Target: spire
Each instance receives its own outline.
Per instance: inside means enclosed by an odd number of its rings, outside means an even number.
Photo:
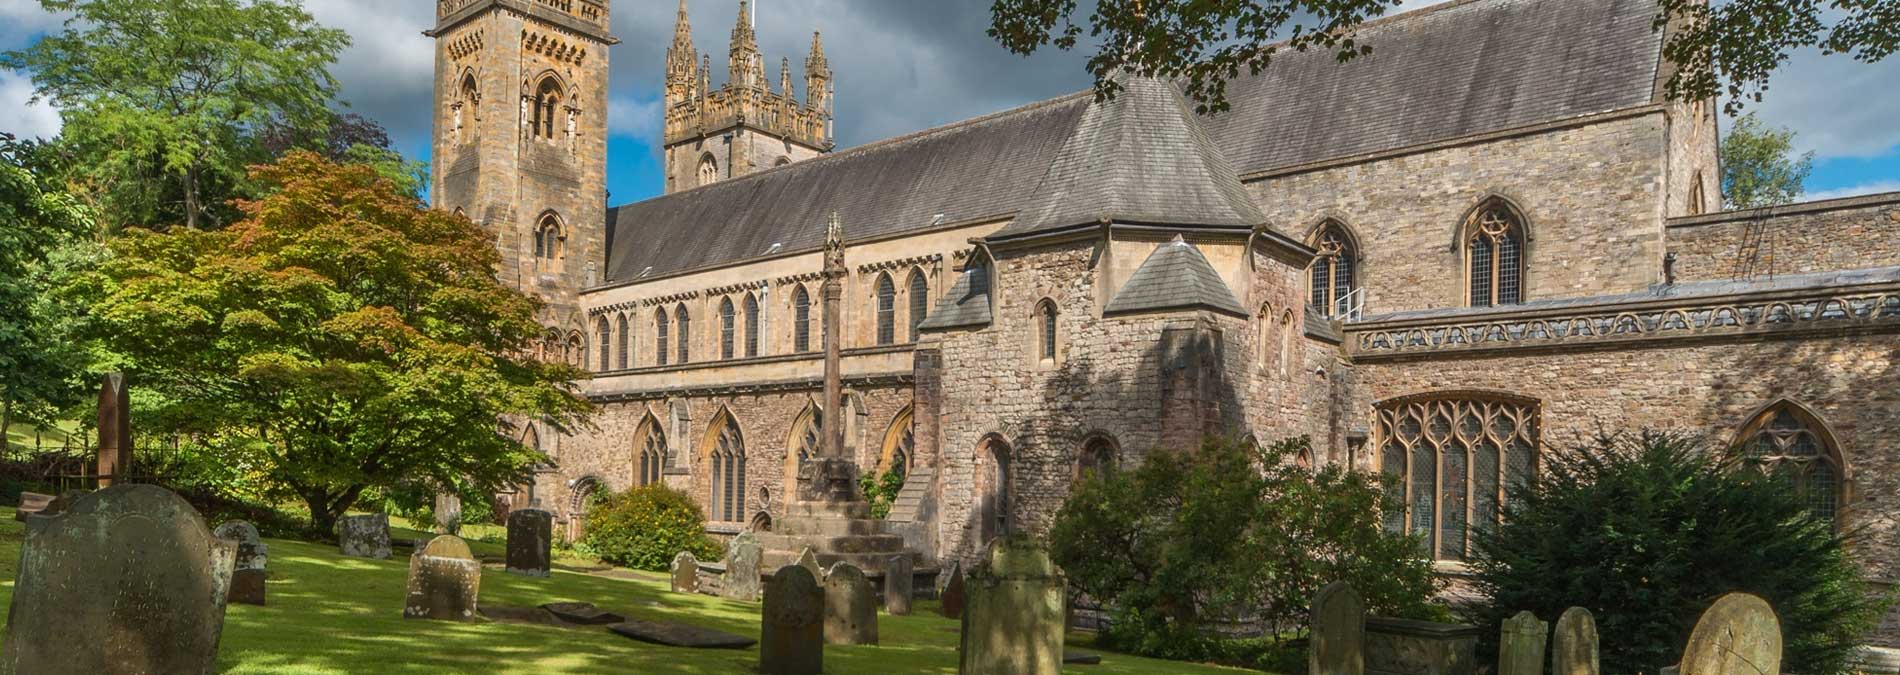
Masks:
[[[782,58],[780,85],[782,93],[788,102],[796,100],[791,77],[791,70],[789,57]]]
[[[735,87],[756,88],[766,86],[763,68],[753,24],[753,15],[750,5],[750,0],[740,0],[739,14],[731,35],[730,56],[729,68],[730,72],[729,86]]]
[[[710,55],[702,53],[701,58],[701,62],[698,73],[698,89],[697,94],[698,98],[703,99],[710,94]]]
[[[686,0],[681,0],[679,5],[674,39],[667,52],[666,94],[669,106],[676,105],[693,98],[692,89],[698,74],[694,57],[698,52],[692,41],[690,22],[687,13]]]

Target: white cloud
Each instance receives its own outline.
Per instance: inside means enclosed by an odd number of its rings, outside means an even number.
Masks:
[[[9,49],[24,45],[30,37],[36,34],[58,30],[64,21],[64,15],[46,12],[40,6],[38,0],[0,0],[0,46]]]
[[[643,142],[656,143],[661,139],[664,100],[659,98],[642,99],[632,96],[610,96],[608,107],[609,134],[629,136]]]
[[[1894,192],[1900,192],[1900,179],[1889,179],[1876,181],[1850,187],[1807,193],[1801,197],[1801,201],[1818,201],[1875,194]]]
[[[0,132],[10,133],[23,138],[41,138],[57,136],[62,126],[62,121],[58,111],[43,102],[31,102],[34,92],[34,86],[30,78],[18,73],[0,70]]]
[[[410,0],[305,0],[305,8],[323,25],[348,32],[353,42],[330,70],[342,87],[341,97],[350,104],[350,109],[388,127],[398,148],[412,155],[428,148],[432,119],[430,102],[433,96],[434,41],[420,34],[434,22],[433,3]]]

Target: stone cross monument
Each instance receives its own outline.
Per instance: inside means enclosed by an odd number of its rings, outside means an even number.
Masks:
[[[835,211],[828,220],[822,277],[824,372],[824,414],[822,422],[822,441],[818,456],[807,461],[798,476],[798,501],[835,504],[861,502],[856,486],[858,477],[856,461],[845,453],[841,350],[843,285],[847,272],[844,260],[842,221]]]

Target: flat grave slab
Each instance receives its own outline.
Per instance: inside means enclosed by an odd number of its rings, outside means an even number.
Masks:
[[[624,617],[601,609],[590,603],[580,602],[559,602],[545,604],[540,607],[562,621],[578,625],[604,625],[618,623],[624,621]]]
[[[644,642],[670,646],[700,649],[747,649],[758,642],[748,637],[688,624],[670,622],[638,620],[634,619],[608,626],[613,633]]]
[[[1077,652],[1065,652],[1063,658],[1063,663],[1067,665],[1099,665],[1102,661],[1102,657],[1097,654],[1093,654]]]

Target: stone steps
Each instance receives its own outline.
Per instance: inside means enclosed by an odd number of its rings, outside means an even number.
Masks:
[[[908,475],[904,484],[894,501],[886,520],[897,522],[915,522],[924,499],[928,494],[934,473],[926,469],[917,469]]]
[[[814,553],[821,567],[827,570],[836,562],[846,562],[873,576],[881,576],[889,559],[897,555],[910,555],[914,567],[921,563],[921,556],[913,552],[880,552],[876,553]],[[760,569],[767,574],[784,566],[796,564],[800,552],[768,551],[762,555]]]
[[[767,551],[802,551],[804,547],[811,547],[817,554],[833,553],[840,554],[863,553],[869,554],[876,553],[895,554],[903,551],[904,541],[902,536],[883,534],[821,537],[791,534],[761,533],[756,535],[761,546]]]
[[[827,518],[821,519],[795,519],[787,518],[774,523],[774,534],[788,535],[804,537],[832,537],[877,536],[884,534],[883,521],[868,518],[858,519]]]

